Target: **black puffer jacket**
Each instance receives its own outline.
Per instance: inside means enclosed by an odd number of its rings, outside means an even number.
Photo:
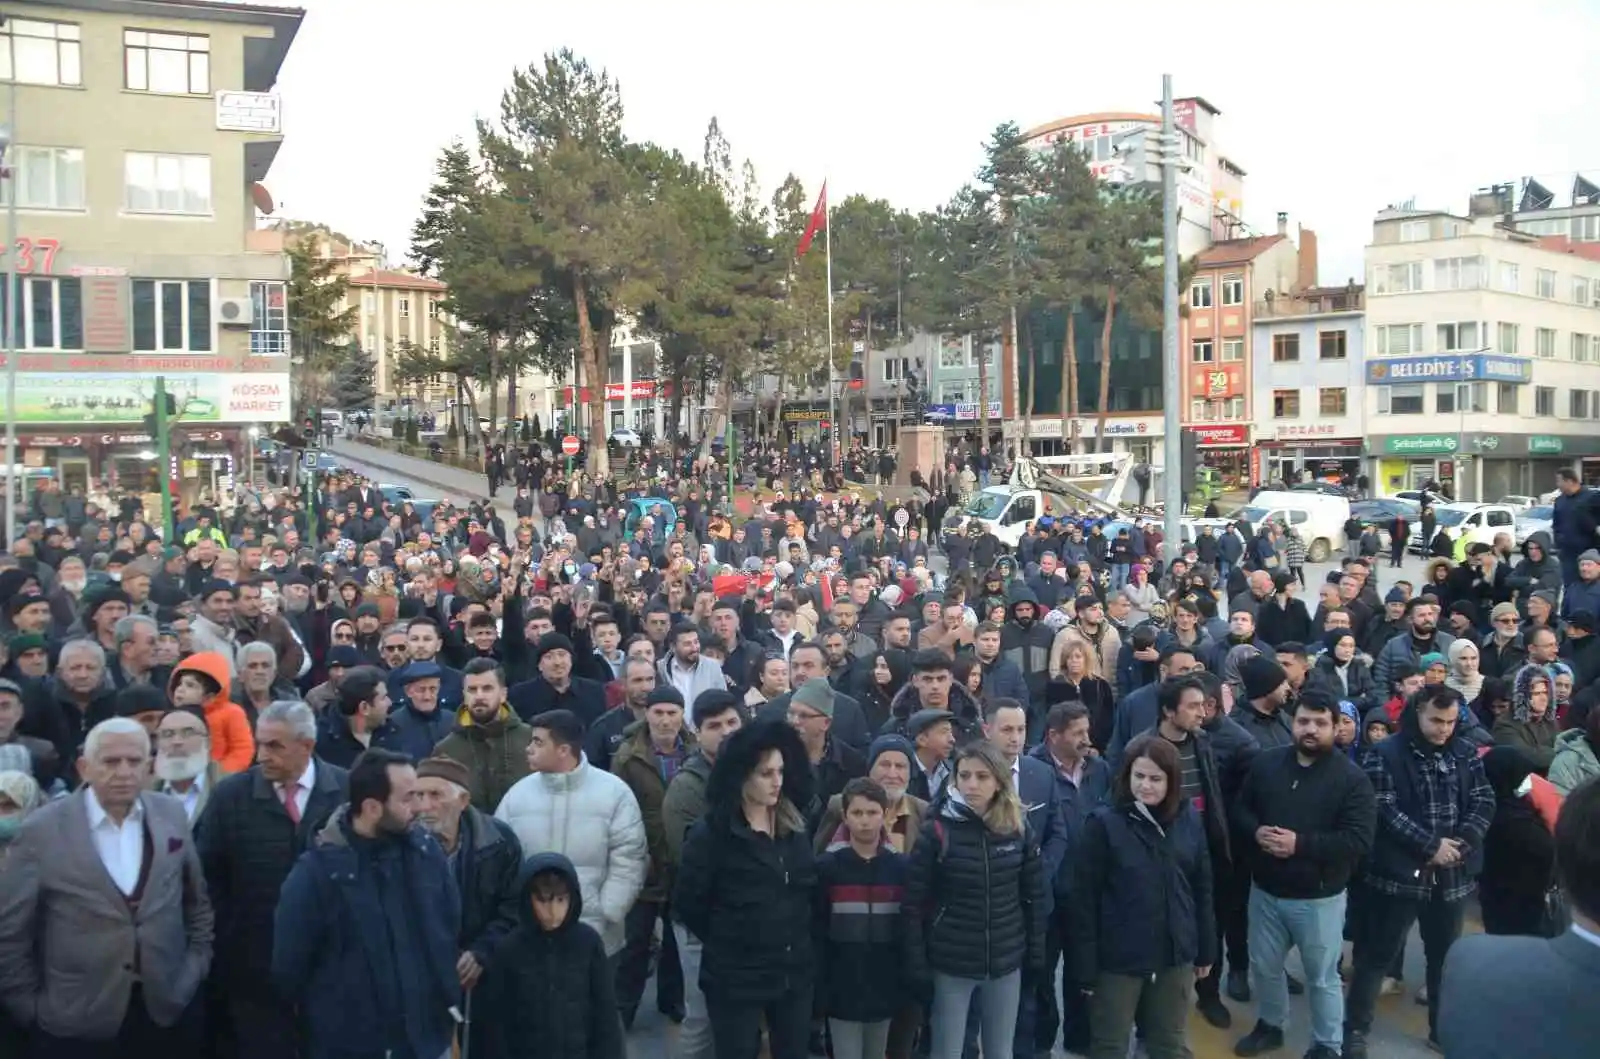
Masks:
[[[572,862],[559,853],[535,854],[522,869],[517,890],[520,925],[497,950],[476,990],[473,1055],[481,1052],[496,1059],[624,1059],[626,1051],[613,984],[613,973],[598,932],[580,922],[583,898]],[[552,871],[566,879],[571,901],[566,922],[555,931],[543,931],[532,913],[531,892],[535,875]]]
[[[1045,964],[1043,941],[1048,921],[1044,872],[1036,837],[1028,833],[997,835],[954,792],[929,815],[913,848],[903,909],[908,973],[914,981],[928,979],[932,971],[966,978],[995,979],[1021,968],[1042,972]]]
[[[460,818],[457,855],[450,860],[463,901],[460,937],[461,949],[474,953],[480,965],[485,965],[503,939],[515,929],[525,901],[520,898],[519,875],[523,865],[522,849],[515,833],[509,825],[469,805]]]
[[[1181,803],[1175,819],[1163,829],[1129,803],[1103,806],[1088,817],[1076,855],[1068,916],[1067,981],[1091,987],[1101,972],[1142,976],[1177,966],[1210,966],[1216,959],[1211,866],[1206,837],[1197,812],[1186,801]]]
[[[756,1004],[775,1000],[796,989],[810,987],[815,973],[812,944],[817,869],[806,823],[798,807],[810,804],[812,771],[797,733],[784,722],[758,721],[732,735],[719,750],[706,787],[707,814],[690,828],[682,849],[673,894],[673,906],[680,921],[704,945],[699,983],[706,995],[726,1004]],[[784,755],[783,793],[778,805],[778,827],[775,836],[752,831],[742,810],[742,786],[768,751],[775,749]]]

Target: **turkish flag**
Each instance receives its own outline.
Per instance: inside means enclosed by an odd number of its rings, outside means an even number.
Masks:
[[[827,191],[825,181],[806,228],[797,244],[796,257],[803,257],[809,248],[816,234],[824,228],[827,222]]]

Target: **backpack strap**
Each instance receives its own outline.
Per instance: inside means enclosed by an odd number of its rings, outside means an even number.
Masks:
[[[936,817],[932,822],[934,836],[938,844],[938,852],[936,858],[936,863],[942,863],[948,852],[948,836],[941,820]]]

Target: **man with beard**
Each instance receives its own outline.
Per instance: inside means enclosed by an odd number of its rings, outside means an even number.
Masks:
[[[449,1051],[461,998],[458,939],[461,925],[461,898],[456,879],[440,846],[413,822],[418,774],[407,757],[376,748],[362,753],[349,774],[350,801],[329,819],[285,880],[277,907],[271,973],[280,994],[301,1010],[311,1054],[442,1056]]]
[[[1407,627],[1405,632],[1392,638],[1376,656],[1373,668],[1373,679],[1378,688],[1389,688],[1394,668],[1404,664],[1421,667],[1421,659],[1425,654],[1438,653],[1448,657],[1448,649],[1456,637],[1437,629],[1439,605],[1432,597],[1420,596],[1407,601],[1405,612]]]
[[[516,881],[523,861],[521,846],[509,826],[471,806],[466,786],[470,777],[466,766],[448,757],[427,757],[417,765],[416,806],[418,823],[437,841],[446,854],[462,900],[456,971],[462,988],[470,991],[475,986],[499,943],[519,922]]]
[[[1253,879],[1248,911],[1251,976],[1259,1008],[1256,1027],[1235,1045],[1235,1055],[1254,1056],[1282,1048],[1289,1005],[1284,963],[1291,946],[1300,949],[1311,1013],[1311,1041],[1308,1059],[1338,1059],[1345,1043],[1344,1003],[1338,971],[1346,909],[1346,895],[1352,873],[1372,847],[1377,812],[1373,791],[1360,769],[1346,754],[1335,752],[1334,733],[1338,708],[1329,697],[1312,695],[1296,704],[1292,744],[1264,750],[1253,762],[1233,809],[1235,833],[1241,837],[1238,852]]]
[[[454,758],[469,769],[467,787],[473,807],[491,813],[512,785],[530,773],[527,752],[533,732],[507,704],[503,674],[493,659],[479,658],[468,662],[463,677],[465,703],[457,714],[457,728],[437,745],[434,755]]]
[[[1418,693],[1401,714],[1401,732],[1377,744],[1361,761],[1376,796],[1379,827],[1359,890],[1363,913],[1354,920],[1353,972],[1350,983],[1344,1054],[1347,1059],[1368,1059],[1367,1041],[1386,968],[1400,951],[1413,924],[1418,925],[1425,952],[1430,1042],[1437,1047],[1437,1017],[1441,974],[1448,951],[1462,931],[1466,901],[1475,892],[1474,880],[1481,870],[1484,840],[1496,807],[1496,797],[1474,745],[1458,735],[1458,717],[1467,712],[1455,691],[1439,684]]]
[[[192,827],[206,804],[217,782],[225,775],[219,763],[211,759],[209,729],[202,710],[195,708],[170,708],[161,718],[155,735],[156,754],[152,789],[172,795],[183,802],[186,815]]]
[[[1016,665],[1025,680],[1026,697],[992,690],[986,678],[984,690],[988,697],[1003,696],[1021,699],[1029,713],[1028,738],[1031,745],[1041,739],[1050,679],[1050,656],[1056,634],[1051,628],[1038,622],[1041,612],[1054,606],[1055,599],[1047,601],[1028,585],[1018,585],[1012,592],[1008,609],[1010,619],[1002,628],[1001,649],[1005,657]],[[1064,581],[1052,576],[1049,580],[1066,592]],[[1046,553],[1053,569],[1054,558]]]

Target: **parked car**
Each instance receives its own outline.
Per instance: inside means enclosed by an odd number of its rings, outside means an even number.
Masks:
[[[1443,494],[1432,491],[1403,491],[1395,494],[1392,499],[1398,499],[1407,500],[1419,505],[1426,503],[1434,505],[1451,502]]]
[[[1514,528],[1514,538],[1519,545],[1535,532],[1544,532],[1553,539],[1552,523],[1553,519],[1553,506],[1548,504],[1540,504],[1516,513]]]
[[[1326,495],[1348,498],[1352,495],[1352,491],[1339,483],[1317,480],[1296,483],[1290,486],[1291,491],[1313,492]]]
[[[1520,512],[1538,505],[1540,501],[1538,497],[1523,495],[1512,495],[1501,498],[1495,502],[1511,507],[1516,511]]]
[[[1351,516],[1362,522],[1383,526],[1399,514],[1414,523],[1420,517],[1420,506],[1412,501],[1395,498],[1375,498],[1351,502]]]
[[[620,427],[613,430],[609,437],[609,441],[613,445],[625,448],[634,448],[641,447],[642,440],[639,434],[631,428],[625,427]]]
[[[1433,505],[1438,527],[1448,529],[1452,540],[1459,540],[1464,534],[1469,543],[1491,544],[1498,533],[1515,534],[1515,513],[1509,506],[1498,504],[1440,503]],[[1422,541],[1419,535],[1413,538],[1409,550],[1417,554],[1427,554],[1432,541]]]

